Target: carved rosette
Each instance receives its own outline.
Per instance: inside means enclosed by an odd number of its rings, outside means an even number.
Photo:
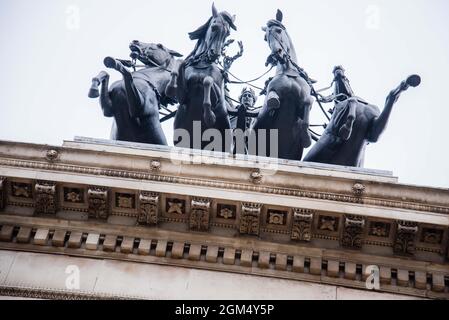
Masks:
[[[191,202],[191,211],[189,220],[189,224],[190,230],[199,231],[209,231],[210,211],[211,204],[210,199],[204,198],[193,198]]]
[[[107,219],[109,214],[108,196],[108,192],[106,188],[98,187],[90,187],[88,190],[88,202],[89,208],[88,210],[89,214],[89,218],[100,219]]]
[[[260,231],[260,223],[261,211],[262,205],[253,203],[243,203],[241,212],[240,221],[240,233],[242,234],[255,235],[259,235]]]
[[[341,238],[341,245],[344,247],[358,249],[362,248],[363,233],[365,225],[365,218],[358,216],[349,215],[345,216],[345,220],[342,237]]]
[[[158,160],[152,160],[150,163],[150,170],[153,172],[160,172],[161,168],[161,162]]]
[[[263,176],[259,169],[255,169],[251,172],[250,176],[250,180],[251,178],[252,183],[256,184],[260,184],[262,181]]]
[[[294,213],[293,217],[293,221],[291,233],[291,239],[297,241],[305,241],[309,242],[312,238],[312,225],[314,214],[314,210],[296,208],[292,210]]]
[[[141,192],[139,196],[139,204],[140,202],[139,210],[138,223],[142,225],[147,225],[154,226],[158,224],[159,216],[159,194],[146,192]]]
[[[366,187],[361,183],[355,183],[352,188],[352,190],[355,196],[358,197],[362,197],[365,191]]]
[[[55,182],[37,181],[35,185],[35,194],[36,192],[35,201],[35,213],[40,214],[56,214],[57,210],[57,197],[56,192],[57,190]]]
[[[397,221],[397,228],[396,237],[394,245],[394,252],[397,254],[409,255],[413,255],[415,251],[415,238],[417,234],[418,230],[418,225],[416,222],[402,221]]]
[[[0,177],[0,210],[4,209],[4,208],[6,204],[6,178],[2,177]]]

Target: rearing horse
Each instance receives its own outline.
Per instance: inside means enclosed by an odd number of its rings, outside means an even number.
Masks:
[[[227,112],[227,102],[225,101],[224,80],[221,70],[218,68],[217,61],[221,54],[226,39],[230,34],[230,28],[236,30],[234,23],[235,17],[226,12],[218,12],[213,4],[212,9],[212,17],[202,26],[193,32],[189,33],[190,39],[198,41],[193,51],[180,66],[177,72],[172,72],[172,79],[166,89],[166,95],[175,98],[180,103],[174,122],[175,136],[174,146],[201,149],[210,148],[210,141],[202,141],[203,133],[208,129],[217,129],[222,137],[213,136],[214,151],[222,151],[229,152],[232,144],[232,138],[224,138],[228,135],[231,135],[229,118]],[[188,132],[189,136],[180,138],[179,132]],[[222,141],[215,141],[218,137]],[[202,125],[199,131],[199,124]]]
[[[275,20],[268,21],[267,26],[262,28],[265,33],[265,41],[267,41],[272,52],[265,63],[277,66],[276,74],[266,89],[267,94],[264,105],[253,127],[254,132],[259,140],[257,154],[261,156],[268,156],[294,160],[301,160],[303,149],[311,146],[311,138],[308,132],[309,122],[309,114],[313,101],[311,94],[311,88],[305,78],[305,73],[298,67],[296,53],[291,39],[282,23],[283,13],[278,9]],[[268,154],[262,154],[260,147],[261,137],[259,133],[261,129],[270,130],[278,130],[277,140],[271,137],[270,132],[266,133],[265,147]],[[278,155],[273,153],[277,143]],[[255,153],[254,149],[249,152]]]

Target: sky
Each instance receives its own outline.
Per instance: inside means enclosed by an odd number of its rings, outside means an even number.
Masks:
[[[449,115],[449,104],[446,98],[449,72],[449,1],[445,0],[341,0],[266,0],[254,1],[232,0],[215,0],[216,8],[236,15],[237,31],[233,31],[230,37],[244,42],[244,56],[234,63],[231,72],[243,79],[253,79],[268,70],[264,65],[269,52],[261,27],[270,19],[274,19],[277,8],[284,12],[284,23],[296,48],[299,63],[317,83],[316,88],[327,87],[332,80],[332,70],[335,65],[343,65],[355,94],[382,109],[388,93],[410,74],[418,73],[422,78],[421,86],[405,92],[394,107],[388,127],[378,142],[367,147],[365,168],[393,171],[401,183],[449,188],[449,160],[447,119]],[[105,69],[102,63],[104,56],[123,58],[129,57],[128,43],[132,40],[160,43],[187,56],[196,44],[186,34],[201,25],[211,16],[211,0],[169,0],[165,1],[145,0],[0,0],[0,94],[0,140],[8,140],[58,145],[77,136],[108,139],[110,134],[112,119],[103,117],[98,101],[87,97],[91,79],[100,71]],[[315,104],[311,116],[311,124],[323,124],[325,119]],[[172,135],[172,121],[163,125],[168,141]],[[231,87],[232,96],[236,98],[243,87],[235,85]],[[109,71],[112,80],[121,80],[116,71]],[[254,84],[261,86],[269,75]],[[256,103],[263,104],[263,96]],[[234,46],[230,53],[238,51]]]

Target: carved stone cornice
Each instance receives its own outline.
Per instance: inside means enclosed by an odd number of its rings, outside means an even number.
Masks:
[[[232,271],[244,274],[253,274],[286,279],[290,279],[363,289],[365,284],[356,278],[357,268],[345,267],[343,273],[335,272],[330,273],[329,264],[351,266],[357,265],[368,266],[376,266],[383,270],[382,282],[379,291],[397,293],[416,296],[448,299],[449,295],[445,290],[446,285],[444,279],[449,276],[449,269],[446,264],[418,261],[412,258],[382,257],[357,251],[350,255],[331,249],[322,249],[312,248],[308,245],[292,244],[274,244],[254,238],[225,238],[202,233],[184,233],[144,228],[140,227],[111,225],[106,227],[104,223],[95,223],[84,221],[75,221],[69,225],[57,219],[32,218],[0,215],[1,230],[20,230],[0,242],[0,249],[37,252],[51,254],[63,254],[72,256],[119,260],[187,267],[209,270],[228,271],[231,264]],[[35,238],[40,230],[60,230],[62,234],[77,233],[98,235],[102,234],[114,240],[119,235],[132,241],[137,249],[129,253],[129,242],[118,244],[113,252],[101,245],[86,249],[86,237],[81,238],[81,247],[68,247],[68,238],[62,238],[63,244],[57,244],[51,241],[37,244]],[[260,259],[256,262],[246,265],[238,264],[236,259],[228,259],[226,263],[218,258],[219,254],[218,250],[211,250],[215,247],[223,248],[225,252],[243,252],[249,245],[253,252],[264,253],[264,257],[276,257],[274,261]],[[395,281],[391,274],[393,270],[401,270],[402,274],[415,274],[414,282]],[[28,238],[17,241],[22,229],[29,229],[31,224],[38,232]],[[164,246],[161,252],[150,251],[151,244],[171,242],[174,246]],[[175,248],[185,248],[188,243],[191,249],[180,256],[175,257],[169,254]],[[305,261],[312,261],[317,269],[312,272],[306,265]],[[427,286],[427,275],[431,275],[431,285]],[[202,250],[192,250],[192,245]],[[272,267],[267,269],[267,263]],[[316,275],[328,273],[325,276]],[[325,267],[324,261],[329,262]],[[363,269],[361,276],[365,276]]]
[[[293,221],[291,233],[291,240],[310,242],[312,238],[312,227],[313,219],[315,211],[313,210],[302,209],[298,208],[293,208]]]

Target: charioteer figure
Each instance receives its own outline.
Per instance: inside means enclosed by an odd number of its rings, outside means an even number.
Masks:
[[[235,130],[241,130],[238,135],[234,130],[234,146],[233,153],[236,154],[236,153],[245,154],[247,151],[247,138],[246,134],[251,126],[252,122],[258,116],[259,112],[259,108],[254,108],[257,98],[255,91],[253,89],[245,87],[242,91],[240,97],[239,96],[240,105],[233,109],[229,108],[227,113],[230,115],[231,127]],[[240,149],[236,138],[244,139],[244,148],[240,147]]]
[[[418,75],[414,75],[410,76],[405,80],[395,89],[390,92],[386,99],[385,107],[381,113],[377,106],[370,104],[361,98],[355,96],[348,79],[345,75],[345,71],[342,66],[338,66],[333,69],[334,79],[334,94],[328,97],[322,97],[321,102],[330,102],[334,101],[335,105],[333,110],[331,119],[319,141],[314,145],[304,159],[304,161],[359,167],[363,167],[366,146],[370,143],[375,143],[386,128],[393,106],[397,101],[401,93],[407,90],[410,86],[416,87],[420,84],[421,80]]]

